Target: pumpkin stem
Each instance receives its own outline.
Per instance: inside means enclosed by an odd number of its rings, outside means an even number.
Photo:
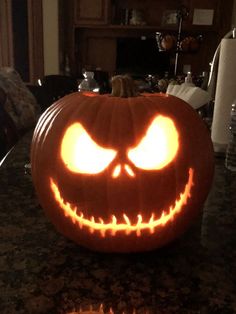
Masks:
[[[118,97],[126,98],[129,97],[134,97],[138,95],[137,88],[135,85],[134,80],[128,75],[117,75],[113,77],[112,77],[111,81],[112,89],[111,96]]]

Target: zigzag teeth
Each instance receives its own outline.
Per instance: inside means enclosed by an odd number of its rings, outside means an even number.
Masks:
[[[115,227],[117,224],[117,219],[115,215],[112,215],[112,224],[111,222],[112,226],[113,227]],[[113,229],[112,227],[111,234],[113,236],[115,236],[117,231],[115,228]]]
[[[137,237],[140,237],[141,236],[141,232],[140,229],[137,229],[136,232]]]
[[[153,234],[154,232],[153,221],[154,223],[154,215],[153,212],[149,221],[150,227],[151,225],[150,229],[150,233]]]
[[[102,225],[104,225],[104,221],[100,216],[99,218],[99,223]]]
[[[79,222],[78,220],[79,226],[79,228],[82,229],[83,228],[83,224],[82,221],[84,216],[82,212],[81,212],[79,216]]]
[[[104,238],[106,234],[106,230],[105,229],[101,229],[100,232],[101,236]]]
[[[131,224],[129,219],[127,215],[123,214],[123,217],[127,225],[130,226]]]
[[[105,237],[106,231],[104,228],[101,228],[100,231],[101,236],[104,237]],[[100,216],[99,218],[99,223],[102,225],[104,225],[104,221]]]
[[[59,190],[57,186],[50,177],[51,187],[54,194],[56,200],[62,209],[64,213],[65,217],[69,217],[74,224],[78,223],[78,225],[81,230],[84,226],[88,228],[91,233],[93,233],[96,231],[100,232],[101,236],[105,237],[107,231],[114,237],[118,231],[123,231],[127,235],[133,232],[139,237],[144,230],[149,230],[150,233],[154,233],[155,229],[159,227],[164,225],[175,218],[176,214],[180,212],[183,206],[191,196],[190,190],[193,185],[193,175],[194,173],[192,168],[190,168],[189,173],[189,178],[188,182],[185,186],[183,193],[179,193],[179,199],[175,201],[174,206],[170,206],[168,212],[163,210],[161,216],[155,219],[153,212],[148,222],[143,222],[142,214],[137,215],[137,223],[132,224],[129,218],[125,213],[123,215],[124,222],[118,222],[116,215],[112,215],[111,220],[108,222],[106,224],[102,218],[98,218],[98,220],[96,223],[94,216],[89,219],[85,217],[81,211],[78,215],[78,207],[74,206],[62,198]]]
[[[100,305],[98,309],[97,308],[90,304],[87,309],[83,309],[80,305],[79,309],[73,308],[72,312],[68,312],[68,314],[87,314],[91,313],[92,314],[92,313],[96,314],[94,313],[100,314],[104,314],[104,311],[103,304]],[[112,311],[112,307],[109,312],[110,314],[114,314],[113,309]]]
[[[131,226],[131,224],[130,220],[127,215],[123,214],[123,217],[126,225],[129,227]],[[131,233],[131,229],[127,228],[126,228],[125,232],[127,236],[128,235]]]
[[[152,223],[154,220],[154,215],[153,212],[150,218],[149,223]]]
[[[68,210],[66,210],[67,208],[71,209],[70,203],[68,202],[63,203],[65,204],[65,207],[66,209],[64,209],[64,213],[67,218],[68,216],[69,218],[70,214]]]
[[[99,311],[101,314],[104,314],[103,304],[100,304]]]
[[[73,224],[76,224],[77,222],[77,207],[75,206],[73,207],[69,205],[71,209],[72,213],[73,211],[72,220]]]
[[[93,225],[95,222],[94,216],[93,215],[90,219],[90,221]],[[91,226],[89,229],[91,234],[94,233],[95,229]]]
[[[142,222],[142,216],[140,214],[136,217],[138,217],[137,226],[141,224]]]
[[[109,314],[114,314],[113,309],[111,307],[109,310]]]
[[[112,215],[112,224],[115,225],[117,224],[117,219],[115,215]]]
[[[142,221],[142,216],[140,214],[136,217],[138,218],[136,226],[137,230],[136,229],[136,234],[138,237],[141,236],[141,229],[142,225],[141,227]]]

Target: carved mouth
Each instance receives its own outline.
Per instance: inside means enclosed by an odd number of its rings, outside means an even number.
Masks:
[[[174,220],[176,215],[182,211],[183,206],[187,204],[188,200],[191,196],[191,189],[194,184],[193,181],[194,170],[191,168],[189,168],[188,182],[185,185],[184,189],[176,200],[174,205],[170,206],[168,210],[163,210],[160,217],[156,218],[153,212],[148,222],[144,222],[141,214],[137,214],[137,223],[132,224],[128,216],[124,212],[123,217],[124,221],[122,222],[118,221],[115,215],[112,215],[110,222],[105,222],[100,216],[96,222],[94,217],[89,218],[85,217],[82,211],[76,206],[65,201],[61,195],[60,191],[57,185],[51,177],[50,180],[50,186],[53,193],[55,199],[58,204],[63,211],[65,216],[72,221],[73,224],[77,224],[80,229],[84,227],[88,228],[90,233],[94,233],[96,231],[100,232],[101,236],[105,237],[107,232],[113,236],[115,236],[117,232],[123,232],[127,235],[135,232],[137,236],[141,236],[143,231],[148,230],[152,234],[158,231],[158,229],[164,226],[168,223]]]

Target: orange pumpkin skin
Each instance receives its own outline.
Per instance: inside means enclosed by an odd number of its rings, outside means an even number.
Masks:
[[[204,123],[190,106],[178,98],[164,94],[145,94],[135,97],[124,98],[101,95],[75,93],[64,97],[49,107],[41,117],[35,129],[32,142],[31,159],[32,177],[39,200],[46,213],[59,232],[81,245],[97,251],[112,252],[134,252],[151,250],[165,245],[180,236],[196,218],[202,207],[211,185],[214,169],[213,150],[209,132]],[[149,161],[145,161],[144,165],[133,160],[130,152],[139,154],[142,149],[141,140],[149,137],[147,132],[154,121],[158,121],[159,117],[164,117],[164,121],[172,121],[176,132],[178,146],[167,163],[157,169],[144,169]],[[94,148],[85,160],[90,160],[92,170],[105,150],[107,157],[111,151],[116,152],[115,158],[96,173],[87,173],[91,169],[88,165],[80,167],[84,160],[78,161],[76,156],[72,161],[67,153],[72,146],[72,152],[80,157],[84,152],[84,147],[74,148],[82,138],[77,139],[77,129],[69,135],[72,125],[81,125],[90,141],[103,148],[101,153]],[[147,139],[144,140],[147,150],[154,156],[158,156],[160,152],[156,153],[161,135],[156,136],[154,131],[154,141],[148,146]],[[67,142],[65,157],[62,153],[64,142]],[[70,163],[76,165],[73,169]],[[131,149],[138,147],[137,151]]]

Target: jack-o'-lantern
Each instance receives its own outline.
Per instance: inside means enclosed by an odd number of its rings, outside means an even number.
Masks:
[[[129,252],[150,250],[163,246],[181,235],[194,220],[202,207],[210,187],[213,174],[213,151],[209,132],[204,123],[195,111],[187,104],[178,98],[164,94],[147,94],[135,95],[130,80],[119,76],[113,79],[113,95],[99,95],[91,93],[73,93],[59,100],[46,110],[39,120],[34,132],[32,143],[31,156],[32,175],[39,200],[46,213],[59,231],[69,238],[82,245],[95,250],[113,252]]]

